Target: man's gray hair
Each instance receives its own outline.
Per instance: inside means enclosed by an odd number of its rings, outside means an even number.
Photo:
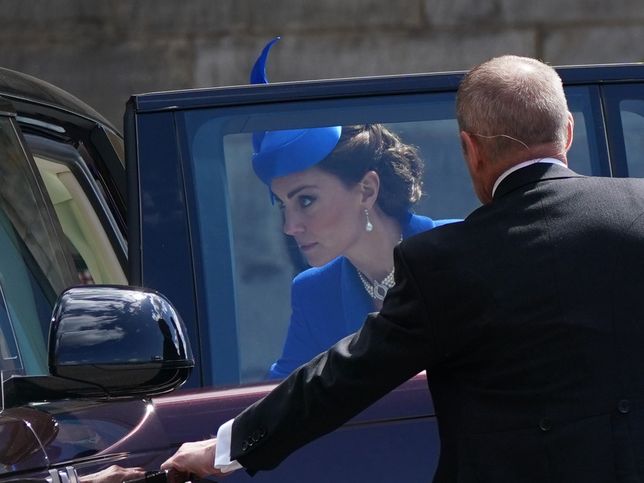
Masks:
[[[536,59],[507,55],[491,59],[473,68],[464,78],[459,87],[457,95],[457,118],[460,130],[484,138],[488,142],[480,143],[488,153],[496,159],[515,153],[519,150],[543,144],[552,144],[562,151],[566,146],[568,109],[561,79],[554,69]]]

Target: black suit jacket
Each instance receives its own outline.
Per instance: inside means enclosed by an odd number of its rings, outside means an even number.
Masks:
[[[231,455],[252,472],[273,467],[298,447],[338,426],[413,375],[426,368],[439,424],[441,451],[435,482],[587,482],[640,481],[644,476],[644,221],[644,182],[640,180],[584,177],[558,165],[535,164],[510,174],[499,186],[493,202],[476,210],[464,222],[442,227],[406,240],[395,250],[396,286],[389,291],[380,314],[371,314],[359,332],[345,339],[291,375],[267,397],[238,416],[233,425]]]

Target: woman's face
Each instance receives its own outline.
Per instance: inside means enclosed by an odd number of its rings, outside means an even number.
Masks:
[[[365,218],[359,182],[355,187],[349,188],[337,177],[318,168],[314,167],[301,172],[277,178],[272,181],[271,188],[278,201],[283,212],[284,222],[283,229],[286,234],[294,237],[301,251],[311,266],[320,266],[347,252],[360,238],[364,232]]]

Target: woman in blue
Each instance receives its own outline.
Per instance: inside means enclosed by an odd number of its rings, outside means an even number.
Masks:
[[[283,211],[285,233],[293,237],[302,253],[312,267],[296,276],[293,282],[291,295],[292,315],[282,355],[270,368],[270,378],[281,378],[342,338],[358,330],[369,312],[379,310],[386,292],[393,284],[393,247],[404,238],[454,220],[435,220],[411,213],[412,207],[421,197],[423,163],[414,148],[401,142],[397,135],[379,124],[332,127],[267,132],[255,140],[254,171],[268,187]]]

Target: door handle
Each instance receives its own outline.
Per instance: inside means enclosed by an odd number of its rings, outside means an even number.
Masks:
[[[68,466],[63,469],[53,469],[49,470],[49,474],[51,479],[51,483],[80,483],[78,475],[74,467],[72,466]]]

